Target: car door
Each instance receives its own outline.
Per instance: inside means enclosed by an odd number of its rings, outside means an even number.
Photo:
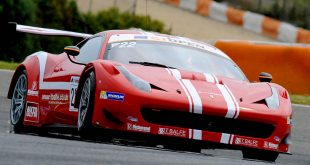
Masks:
[[[71,59],[77,63],[71,62],[68,57],[61,63],[55,67],[54,72],[51,77],[55,80],[59,82],[65,81],[64,85],[62,89],[54,89],[57,90],[57,95],[58,95],[61,102],[58,101],[59,104],[55,106],[52,106],[55,116],[55,122],[68,125],[76,125],[77,121],[77,110],[74,106],[75,95],[81,73],[84,69],[84,65],[76,64],[81,63],[86,64],[94,60],[98,59],[104,38],[101,36],[97,36],[83,41],[77,45],[80,49],[80,54],[75,57],[70,56]],[[62,56],[67,56],[64,52]]]

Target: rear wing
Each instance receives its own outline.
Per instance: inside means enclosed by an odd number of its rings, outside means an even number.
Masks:
[[[16,31],[18,32],[27,33],[40,35],[57,36],[73,37],[82,38],[88,38],[94,35],[90,34],[82,33],[80,33],[68,31],[60,30],[45,28],[36,27],[23,25],[20,25],[14,22],[9,22],[9,25],[8,25],[11,32],[13,31],[16,32]]]

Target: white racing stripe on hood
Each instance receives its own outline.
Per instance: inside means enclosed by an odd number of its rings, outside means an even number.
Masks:
[[[184,80],[186,79],[182,80],[182,82],[183,82],[185,86],[188,90],[192,99],[193,99],[194,106],[193,109],[193,113],[200,114],[202,114],[202,102],[200,97],[197,91],[193,85],[190,80]]]
[[[202,114],[202,109],[203,109],[201,97],[199,95],[196,89],[193,85],[191,81],[186,79],[182,79],[182,77],[180,71],[176,69],[167,69],[169,74],[173,75],[177,80],[182,87],[186,94],[190,105],[189,109],[191,113],[192,112],[198,114]],[[227,118],[232,118],[236,119],[239,115],[240,109],[239,105],[235,97],[229,88],[225,85],[219,84],[219,81],[217,77],[213,74],[203,73],[207,82],[214,83],[215,83],[224,98],[225,101],[227,105],[227,112],[225,116]]]
[[[179,70],[175,69],[170,69],[170,70],[172,74],[177,80],[181,80],[181,74]]]
[[[205,76],[207,81],[210,82],[215,82],[217,86],[221,92],[227,104],[228,111],[225,117],[228,118],[232,118],[236,119],[239,115],[240,109],[238,102],[235,97],[231,91],[228,87],[229,86],[219,84],[219,81],[217,77],[213,74],[208,74],[204,73]]]
[[[196,89],[193,85],[190,80],[184,79],[182,79],[180,71],[176,69],[170,69],[171,74],[176,78],[182,87],[184,91],[185,91],[189,101],[190,105],[190,112],[196,113],[198,114],[202,114],[202,102],[200,97]]]
[[[236,107],[234,102],[228,91],[225,87],[225,86],[220,84],[216,84],[217,88],[218,87],[222,94],[226,102],[227,106],[227,111],[228,109],[226,116],[224,117],[229,118],[233,118],[235,115],[236,111]]]
[[[227,90],[234,102],[236,107],[236,112],[234,118],[235,119],[239,116],[240,108],[238,103],[235,97],[231,91],[228,87],[229,86],[224,85],[224,86]]]
[[[211,74],[205,73],[203,73],[207,82],[214,83],[216,82],[214,78]]]
[[[188,91],[185,87],[181,80],[181,73],[176,69],[166,69],[168,72],[170,74],[176,78],[176,79],[179,83],[183,90],[184,90],[188,100],[189,104],[189,112],[193,113],[192,112],[192,101],[190,95]]]
[[[218,85],[219,81],[215,75],[213,74],[211,75],[214,77],[216,85],[217,83]]]

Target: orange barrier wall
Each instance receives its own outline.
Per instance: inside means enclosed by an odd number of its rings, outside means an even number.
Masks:
[[[301,29],[300,28],[298,32],[297,39],[298,43],[310,43],[310,30]]]
[[[310,43],[310,30],[302,29],[281,21],[256,13],[254,13],[233,8],[222,4],[212,0],[164,0],[163,2],[194,12],[204,16],[207,16],[218,21],[227,22],[238,25],[248,30],[268,36],[276,39],[280,41],[292,43]]]
[[[177,6],[180,4],[180,0],[166,0],[166,2],[171,4]]]
[[[260,43],[241,41],[216,41],[215,46],[223,51],[231,57],[239,66],[244,72],[250,81],[258,81],[258,77],[259,73],[263,71],[268,72],[273,75],[273,82],[277,83],[281,85],[287,89],[290,93],[299,94],[310,94],[310,46],[296,45],[280,45],[268,43]]]

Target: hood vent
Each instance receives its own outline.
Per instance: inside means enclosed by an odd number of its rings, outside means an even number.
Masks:
[[[266,99],[261,99],[263,100],[260,100],[252,103],[257,104],[262,104],[267,106],[267,104],[265,100]]]
[[[153,84],[150,84],[152,90],[153,89],[164,91],[167,92],[167,91]]]

